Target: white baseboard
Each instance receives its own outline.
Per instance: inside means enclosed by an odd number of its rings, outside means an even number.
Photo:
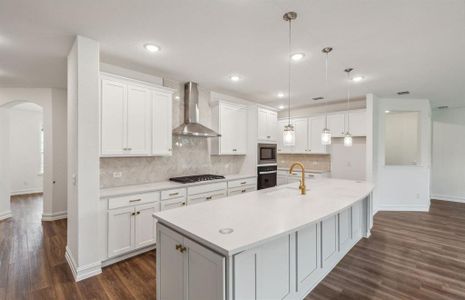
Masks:
[[[153,244],[129,253],[107,259],[102,262],[102,267],[106,267],[107,266],[118,262],[141,254],[152,250],[157,248],[155,244]]]
[[[63,212],[49,213],[42,213],[42,221],[54,221],[62,219],[66,219],[67,217],[67,211],[61,211]]]
[[[65,257],[72,272],[74,278],[76,282],[95,276],[101,273],[102,273],[102,268],[101,263],[100,261],[86,265],[78,267],[77,267],[72,255],[68,247],[66,245],[66,248]]]
[[[11,218],[12,216],[12,215],[11,211],[4,211],[6,212],[1,212],[0,215],[0,221],[6,219]]]
[[[24,195],[30,194],[43,193],[43,190],[41,189],[24,189],[26,190],[21,190],[9,192],[11,196]]]
[[[385,205],[379,206],[374,209],[374,216],[377,212],[382,211],[413,211],[424,212],[428,212],[430,207],[430,204],[426,205]]]
[[[445,195],[437,194],[433,194],[432,196],[431,194],[431,199],[434,200],[438,200],[456,202],[465,203],[465,197],[459,196]]]

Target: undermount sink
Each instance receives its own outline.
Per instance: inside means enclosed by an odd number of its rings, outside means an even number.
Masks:
[[[273,196],[278,196],[282,195],[285,196],[289,196],[290,194],[301,195],[298,186],[286,186],[284,187],[279,187],[272,191],[266,193],[266,195]],[[309,189],[306,189],[306,191],[309,191]]]

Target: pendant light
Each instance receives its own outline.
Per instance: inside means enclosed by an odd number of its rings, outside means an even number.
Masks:
[[[325,127],[322,132],[321,137],[321,141],[322,145],[330,145],[331,143],[331,133],[329,129],[328,128],[327,107],[328,97],[328,62],[329,54],[333,49],[330,47],[325,47],[322,51],[325,55],[325,87],[326,91],[325,108]]]
[[[353,144],[353,139],[351,134],[350,133],[350,115],[349,111],[350,107],[350,90],[351,78],[350,74],[353,69],[354,68],[348,68],[344,70],[347,74],[347,123],[347,127],[345,128],[344,139],[344,146],[347,147],[351,147]]]
[[[295,131],[294,127],[291,123],[290,113],[291,105],[291,67],[292,35],[292,21],[297,18],[297,12],[288,12],[283,15],[283,19],[289,24],[289,46],[288,69],[288,125],[284,126],[283,137],[283,146],[295,146]]]

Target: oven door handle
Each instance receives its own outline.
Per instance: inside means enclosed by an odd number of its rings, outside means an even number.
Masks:
[[[273,174],[278,172],[276,171],[265,171],[263,172],[259,172],[259,175],[269,174]]]

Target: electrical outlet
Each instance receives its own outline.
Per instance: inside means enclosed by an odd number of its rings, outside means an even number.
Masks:
[[[121,178],[122,176],[122,172],[113,172],[113,178]]]

